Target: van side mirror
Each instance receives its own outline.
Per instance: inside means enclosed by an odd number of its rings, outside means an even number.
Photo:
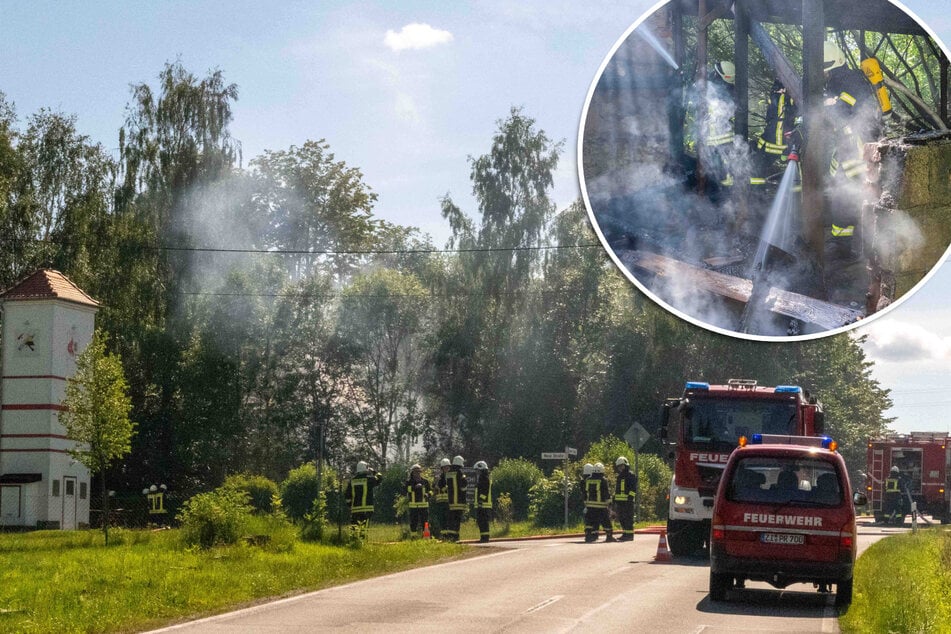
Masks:
[[[864,493],[856,492],[853,496],[853,502],[855,506],[865,506],[868,502],[867,497]]]

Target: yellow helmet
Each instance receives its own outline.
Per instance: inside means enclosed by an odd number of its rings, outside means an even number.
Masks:
[[[835,43],[828,41],[824,42],[824,58],[823,71],[829,71],[838,67],[844,66],[846,62],[845,54],[843,52]]]

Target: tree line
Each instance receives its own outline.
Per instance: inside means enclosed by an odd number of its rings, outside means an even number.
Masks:
[[[326,141],[306,139],[285,149],[265,151],[244,164],[241,146],[229,131],[239,92],[218,70],[201,77],[172,62],[161,70],[156,83],[134,83],[115,154],[79,131],[72,115],[45,109],[20,119],[11,101],[0,93],[0,288],[8,288],[40,266],[58,269],[103,304],[96,320],[110,349],[122,357],[137,428],[130,457],[109,474],[111,485],[137,492],[143,484],[161,481],[180,491],[208,490],[235,473],[254,473],[282,481],[292,469],[321,455],[340,471],[362,458],[384,467],[460,454],[474,459],[529,458],[570,445],[585,449],[604,435],[621,436],[634,421],[653,431],[662,399],[679,393],[685,380],[758,379],[762,384],[799,383],[824,400],[830,429],[857,461],[864,453],[864,438],[886,428],[889,393],[876,382],[858,340],[847,335],[780,344],[736,340],[694,327],[660,309],[623,278],[598,244],[581,201],[559,210],[550,198],[553,175],[565,149],[519,107],[501,118],[484,154],[468,159],[476,209],[464,210],[448,195],[436,202],[452,233],[443,249],[415,227],[393,224],[375,216],[376,194],[359,169],[339,160]]]

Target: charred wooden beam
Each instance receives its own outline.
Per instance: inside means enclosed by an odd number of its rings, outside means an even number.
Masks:
[[[778,79],[782,82],[790,96],[798,103],[803,103],[802,81],[795,69],[776,44],[772,40],[761,23],[757,21],[750,21],[749,35],[761,51]]]

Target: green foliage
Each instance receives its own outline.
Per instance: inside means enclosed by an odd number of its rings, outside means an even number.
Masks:
[[[863,634],[882,632],[940,632],[951,631],[951,605],[946,601],[951,587],[951,533],[943,530],[924,529],[915,534],[895,535],[879,541],[869,547],[857,560],[854,572],[855,583],[853,601],[847,612],[839,618],[842,631]]]
[[[407,470],[405,466],[394,465],[383,471],[382,481],[374,491],[374,508],[373,521],[381,523],[394,523],[398,521],[395,504],[396,498],[404,493],[404,486],[407,476]]]
[[[551,476],[542,479],[530,488],[529,516],[534,525],[545,527],[565,526],[564,503],[565,479],[563,470],[555,469]],[[581,519],[580,510],[582,505],[581,493],[576,481],[569,478],[568,483],[569,500],[568,505],[568,518],[569,524]]]
[[[247,492],[229,488],[220,488],[210,492],[197,494],[184,503],[176,519],[180,522],[182,538],[185,544],[206,549],[216,545],[226,545],[236,543],[249,523],[252,513]]]
[[[222,485],[224,488],[246,493],[253,512],[260,514],[271,514],[275,509],[275,500],[278,500],[278,509],[280,502],[279,492],[277,484],[264,476],[247,474],[236,474],[228,477]]]
[[[280,494],[283,508],[289,517],[294,520],[300,520],[307,514],[313,512],[313,505],[318,493],[317,469],[313,462],[307,462],[290,471],[287,477],[280,485]],[[339,488],[340,482],[334,469],[326,466],[321,471],[322,481],[324,518],[327,519],[327,512],[335,512],[337,501],[340,496]]]
[[[518,521],[528,519],[529,515],[530,495],[531,488],[544,478],[542,471],[532,462],[523,458],[503,459],[492,471],[493,491],[499,496],[506,493],[511,499],[513,520]]]
[[[318,495],[313,499],[311,510],[303,515],[301,519],[301,539],[305,541],[321,541],[328,526],[327,513],[326,492],[320,491]]]
[[[514,522],[513,509],[513,505],[510,493],[502,493],[497,496],[494,506],[494,517],[497,522],[503,525],[505,533],[507,532],[510,526]]]

